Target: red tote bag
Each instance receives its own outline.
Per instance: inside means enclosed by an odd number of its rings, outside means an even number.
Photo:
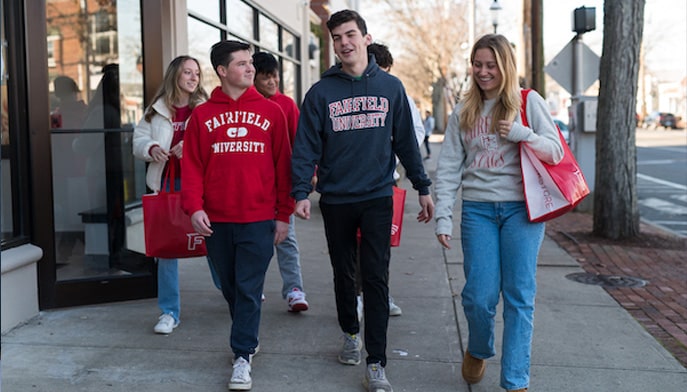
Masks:
[[[395,186],[393,188],[393,211],[391,231],[391,246],[396,247],[400,246],[405,201],[406,197],[406,190]]]
[[[520,142],[520,152],[522,175],[524,192],[530,221],[535,222],[544,222],[569,212],[585,198],[590,192],[588,185],[576,160],[558,127],[556,125],[564,153],[563,159],[556,165],[550,165],[538,159],[533,151],[524,143]],[[528,126],[526,115],[526,109],[527,95],[530,90],[522,90],[522,105],[521,116],[523,125]]]
[[[181,209],[181,193],[174,189],[174,165],[170,159],[168,166],[167,175],[159,193],[143,195],[142,200],[146,256],[167,259],[197,257],[207,255],[205,240],[203,236],[195,232],[189,216]]]
[[[396,247],[400,246],[403,218],[406,195],[406,190],[393,185],[393,210],[391,232],[391,236],[390,247]],[[360,229],[357,230],[357,238],[359,244],[361,237]]]

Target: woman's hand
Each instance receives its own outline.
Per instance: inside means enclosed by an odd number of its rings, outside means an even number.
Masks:
[[[497,126],[497,131],[502,138],[506,139],[511,130],[513,125],[513,121],[503,120],[499,120]]]
[[[155,145],[157,146],[152,147],[150,151],[151,158],[152,158],[154,162],[166,162],[169,158],[169,154],[165,151],[159,146]]]
[[[182,158],[183,148],[183,140],[178,143],[178,144],[171,148],[170,152],[175,156],[180,159]]]

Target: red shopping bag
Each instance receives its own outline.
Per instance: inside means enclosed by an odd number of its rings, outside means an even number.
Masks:
[[[406,194],[406,190],[395,186],[393,188],[394,191],[393,196],[393,211],[391,231],[391,246],[396,247],[400,246],[403,219],[404,209]]]
[[[520,142],[520,152],[523,186],[530,222],[544,222],[569,212],[585,198],[590,192],[588,185],[576,160],[558,127],[557,127],[564,153],[563,159],[557,165],[550,165],[538,159],[533,151],[524,143]],[[528,126],[526,115],[526,101],[529,90],[522,90],[522,97],[523,101],[521,115],[523,125]]]
[[[393,186],[393,210],[391,230],[391,241],[390,246],[395,247],[400,246],[404,209],[406,194],[406,190],[395,186]],[[361,235],[360,229],[357,230],[357,237],[358,243],[360,243]]]
[[[190,218],[181,208],[181,193],[174,189],[174,164],[169,160],[167,174],[161,190],[155,194],[143,195],[142,200],[146,256],[169,259],[195,257],[207,255],[205,240],[203,236],[195,232],[192,226]],[[166,184],[170,184],[168,189]]]

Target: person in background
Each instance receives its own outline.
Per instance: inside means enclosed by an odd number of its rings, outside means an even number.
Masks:
[[[436,235],[440,244],[449,250],[452,231],[452,213],[458,191],[462,186],[461,238],[466,282],[462,292],[462,303],[468,324],[468,343],[462,366],[462,377],[470,384],[477,384],[484,375],[487,359],[494,356],[494,318],[500,294],[503,299],[503,335],[500,386],[509,391],[523,392],[528,390],[536,281],[535,276],[538,253],[544,237],[545,224],[529,222],[523,191],[520,164],[519,143],[526,143],[543,162],[556,165],[563,158],[563,150],[546,102],[533,90],[527,97],[527,117],[530,127],[523,126],[520,117],[522,101],[514,52],[508,40],[502,35],[488,34],[477,40],[472,49],[470,59],[472,84],[450,116],[438,163],[436,181]]]
[[[263,97],[253,86],[255,70],[252,64],[251,45],[233,40],[224,40],[213,45],[211,51],[211,63],[222,84],[214,89],[208,101],[195,108],[188,122],[184,142],[182,169],[182,207],[190,217],[195,230],[206,237],[208,255],[220,279],[222,293],[227,302],[232,320],[230,342],[234,361],[231,379],[228,384],[229,390],[248,390],[252,389],[251,358],[257,353],[263,289],[266,273],[276,245],[283,241],[288,234],[289,218],[294,209],[294,201],[289,195],[291,180],[291,152],[285,115],[279,105]]]
[[[193,109],[209,97],[201,85],[201,69],[198,61],[192,57],[183,55],[171,60],[163,77],[163,82],[152,100],[152,104],[146,108],[144,115],[134,130],[133,139],[133,153],[135,157],[151,163],[147,167],[146,180],[147,186],[156,193],[160,190],[171,166],[175,166],[175,178],[166,186],[181,190],[180,161],[183,155],[183,141],[187,121]],[[159,334],[170,334],[180,323],[180,298],[178,266],[178,259],[159,259],[157,260],[158,296],[158,305],[161,313],[153,331]],[[159,235],[165,235],[162,230]]]
[[[309,307],[303,287],[298,244],[295,229],[295,220],[293,214],[289,217],[289,228],[287,238],[276,246],[277,259],[283,283],[282,290],[282,297],[286,300],[289,312],[296,312],[307,311]],[[255,88],[266,98],[278,104],[282,109],[286,117],[291,146],[295,138],[298,122],[299,110],[294,100],[279,91],[279,64],[274,56],[265,52],[253,53],[253,64],[256,70],[254,82]]]
[[[379,43],[371,43],[367,48],[368,53],[373,54],[377,64],[384,72],[390,72],[391,68],[393,65],[393,57],[386,45]],[[422,141],[424,137],[424,130],[420,114],[414,101],[409,95],[406,95],[412,115],[413,123],[413,127],[418,144],[419,145]],[[393,297],[389,294],[389,316],[398,316],[402,315],[402,310],[394,301]],[[395,169],[394,174],[394,179],[397,180],[401,177]],[[358,299],[362,304],[362,296]]]
[[[430,111],[426,109],[425,114],[425,118],[423,122],[424,134],[424,145],[426,150],[426,154],[425,159],[430,159],[431,155],[431,152],[429,143],[429,139],[434,129],[435,125],[435,120]]]
[[[51,114],[51,128],[76,129],[81,127],[85,118],[86,112],[88,108],[84,101],[79,98],[80,91],[76,83],[72,78],[65,76],[58,76],[53,80],[55,96],[59,99],[59,105]]]
[[[429,192],[430,180],[425,173],[417,143],[412,131],[412,116],[403,86],[397,78],[381,70],[366,49],[372,41],[363,18],[356,11],[344,10],[332,14],[327,23],[335,53],[341,62],[323,73],[322,79],[310,88],[304,99],[292,159],[293,185],[292,194],[296,200],[296,215],[304,219],[310,219],[311,204],[308,196],[312,189],[312,174],[317,166],[317,190],[321,195],[319,205],[323,217],[326,237],[333,272],[337,314],[344,341],[337,359],[345,365],[358,365],[361,361],[362,340],[359,335],[360,325],[356,310],[357,232],[360,228],[360,269],[364,299],[366,368],[363,384],[368,392],[393,391],[386,375],[386,340],[389,314],[388,281],[392,213],[393,173],[396,165],[395,154],[399,157],[414,188],[418,191],[421,210],[417,219],[423,222],[432,220],[434,206]]]

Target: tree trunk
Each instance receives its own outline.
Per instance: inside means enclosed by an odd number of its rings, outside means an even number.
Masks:
[[[639,235],[639,215],[637,202],[636,179],[637,170],[635,137],[636,125],[636,104],[640,50],[642,38],[645,0],[605,0],[604,5],[604,19],[603,50],[600,63],[596,143],[596,175],[594,199],[593,231],[596,235],[613,239],[630,238]]]

